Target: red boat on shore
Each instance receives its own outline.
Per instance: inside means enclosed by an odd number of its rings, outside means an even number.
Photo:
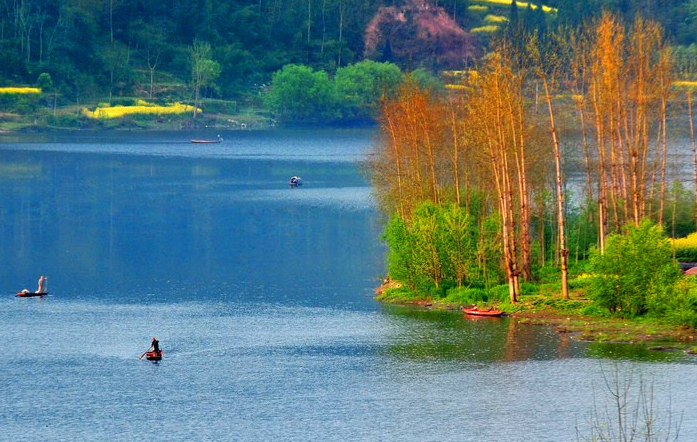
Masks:
[[[466,314],[475,316],[496,317],[501,317],[504,312],[493,308],[485,309],[480,309],[476,307],[470,308],[464,308],[463,306],[462,311]]]
[[[151,351],[146,352],[145,355],[146,359],[152,361],[158,361],[162,360],[163,351],[162,353],[161,349],[159,352]]]
[[[48,292],[36,293],[38,292],[17,292],[15,296],[18,297],[40,297],[48,295]]]

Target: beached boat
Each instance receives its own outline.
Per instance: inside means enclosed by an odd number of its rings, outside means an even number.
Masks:
[[[163,351],[162,353],[161,349],[159,352],[151,351],[146,352],[145,355],[146,359],[152,361],[158,361],[162,360]]]
[[[202,144],[211,144],[220,143],[224,140],[223,139],[219,134],[217,138],[218,139],[213,140],[195,139],[190,139],[191,143]]]
[[[36,293],[38,292],[17,292],[15,296],[20,297],[39,297],[48,295],[48,292]]]
[[[494,317],[498,317],[502,316],[504,312],[500,310],[492,309],[494,308],[486,309],[479,309],[476,307],[471,308],[462,308],[463,312],[469,315],[479,316]]]

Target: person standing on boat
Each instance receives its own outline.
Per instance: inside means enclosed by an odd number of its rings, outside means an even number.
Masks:
[[[154,353],[159,355],[160,351],[159,346],[159,342],[154,336],[152,339],[151,348]]]
[[[45,293],[46,290],[44,285],[49,277],[41,275],[39,280],[38,283],[38,288],[36,292],[37,293]]]

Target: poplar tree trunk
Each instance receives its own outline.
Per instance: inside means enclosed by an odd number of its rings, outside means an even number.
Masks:
[[[559,142],[556,131],[554,115],[552,106],[551,95],[547,79],[544,75],[542,78],[550,120],[550,129],[553,142],[555,161],[556,182],[557,202],[558,230],[560,253],[560,261],[562,281],[562,296],[565,300],[569,298],[568,287],[568,251],[566,247],[566,241],[564,229],[564,214],[563,207],[564,203],[562,187],[562,183]]]
[[[667,105],[666,101],[665,92],[662,91],[661,102],[661,115],[662,119],[661,132],[662,152],[661,159],[660,188],[659,205],[658,224],[663,225],[663,217],[665,198],[666,176],[665,172],[666,166],[667,143],[666,136]]]
[[[309,46],[311,34],[311,8],[312,0],[308,0],[308,14],[307,33],[307,42]]]
[[[339,10],[339,35],[338,42],[339,50],[337,66],[341,67],[342,44],[343,30],[344,8],[343,3],[340,3]]]
[[[398,149],[398,139],[396,134],[396,130],[391,115],[387,115],[386,118],[392,140],[393,151],[397,174],[398,191],[399,205],[399,212],[401,217],[404,218],[405,216],[404,205],[404,198],[402,190],[402,175],[401,154]]]
[[[455,187],[456,201],[458,208],[461,204],[460,189],[459,154],[460,142],[457,118],[454,105],[451,102],[450,106],[451,128],[453,139],[453,145],[451,158],[453,166],[454,183]]]
[[[693,123],[692,110],[692,91],[688,90],[686,93],[687,97],[688,110],[688,114],[690,133],[690,137],[692,149],[693,157],[693,179],[695,187],[695,214],[696,226],[697,224],[697,145],[695,139],[694,127]]]

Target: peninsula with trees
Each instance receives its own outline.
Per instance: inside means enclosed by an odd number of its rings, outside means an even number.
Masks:
[[[695,82],[677,68],[676,56],[660,23],[637,14],[631,21],[609,11],[576,25],[530,32],[520,25],[492,44],[486,56],[462,76],[461,87],[446,94],[436,94],[407,79],[396,93],[383,101],[380,114],[381,141],[371,166],[379,205],[388,219],[383,238],[389,247],[388,276],[377,297],[387,301],[447,306],[493,304],[512,313],[546,312],[565,319],[556,323],[562,330],[578,332],[590,338],[625,340],[661,339],[672,333],[662,326],[675,329],[674,338],[692,341],[697,323],[697,278],[683,275],[677,260],[694,262],[697,173],[697,156],[692,111]]]

